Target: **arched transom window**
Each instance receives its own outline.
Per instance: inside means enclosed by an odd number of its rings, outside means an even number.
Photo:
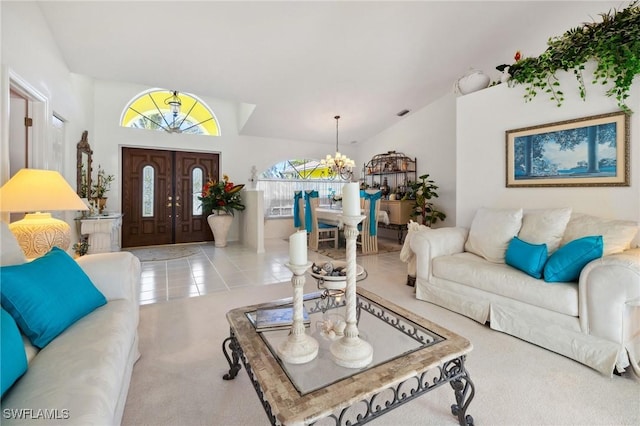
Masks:
[[[202,101],[192,94],[160,89],[153,89],[141,93],[131,100],[122,113],[121,126],[128,127],[164,131],[171,133],[184,133],[217,136],[221,134],[218,122],[210,108]]]

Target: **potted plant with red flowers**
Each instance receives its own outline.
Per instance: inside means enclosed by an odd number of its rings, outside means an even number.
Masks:
[[[245,210],[245,206],[242,202],[240,191],[244,188],[244,184],[236,185],[230,181],[226,173],[221,181],[217,181],[210,179],[204,184],[202,191],[202,195],[197,198],[201,201],[203,213],[207,215],[207,220],[213,233],[216,247],[225,247],[227,244],[227,234],[232,222],[235,211],[241,211]]]

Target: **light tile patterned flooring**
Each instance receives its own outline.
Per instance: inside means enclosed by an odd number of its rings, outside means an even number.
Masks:
[[[265,253],[259,254],[253,250],[238,243],[231,243],[225,248],[215,248],[212,242],[192,244],[198,249],[198,254],[183,258],[163,261],[142,261],[141,294],[141,304],[151,304],[175,299],[191,297],[231,290],[238,287],[259,286],[280,282],[290,281],[292,273],[285,265],[289,258],[289,243],[281,239],[270,239],[265,241]],[[369,275],[375,274],[376,279],[384,280],[385,276],[397,278],[398,274],[406,275],[406,265],[399,260],[399,251],[383,254],[357,257],[357,263],[363,266]],[[331,260],[309,249],[308,258],[309,262]]]

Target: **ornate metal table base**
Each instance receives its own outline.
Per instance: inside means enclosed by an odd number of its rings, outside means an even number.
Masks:
[[[470,426],[474,424],[473,416],[465,414],[475,394],[475,387],[469,375],[464,366],[466,355],[447,361],[443,365],[408,379],[393,387],[382,389],[370,398],[353,405],[329,416],[334,421],[336,426],[364,424],[410,401],[447,383],[454,389],[456,403],[451,406],[452,414],[457,417],[460,426]],[[264,394],[232,330],[229,338],[225,339],[222,346],[224,354],[230,366],[229,372],[222,377],[226,380],[230,380],[236,377],[241,367],[240,360],[244,366],[269,419],[272,425],[279,424],[268,401],[264,398]],[[231,351],[231,357],[228,352]]]

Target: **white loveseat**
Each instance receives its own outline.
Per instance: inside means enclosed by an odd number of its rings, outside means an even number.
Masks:
[[[639,229],[635,222],[606,219],[572,212],[568,209],[529,210],[515,209],[478,209],[470,228],[456,227],[432,229],[412,224],[400,257],[409,264],[409,276],[415,274],[416,297],[467,316],[481,323],[489,322],[492,329],[507,333],[578,361],[610,376],[616,368],[620,373],[630,366],[640,375],[640,250],[633,239]],[[505,263],[505,255],[515,237],[536,245],[545,244],[551,257],[558,250],[557,258],[568,251],[568,243],[582,237],[602,235],[603,256],[589,262],[578,273],[580,278],[569,282],[547,282],[542,278],[536,278]]]
[[[39,350],[22,334],[28,364],[26,372],[6,391],[2,398],[2,424],[117,425],[121,422],[134,363],[139,358],[137,329],[139,316],[140,261],[128,251],[88,255],[77,259],[77,263],[106,300],[104,304],[76,321]],[[5,224],[0,223],[2,242],[0,256],[0,266],[21,265],[25,260],[21,250]],[[51,271],[41,277],[45,281],[57,271]],[[2,369],[3,375],[9,367],[3,361]]]

